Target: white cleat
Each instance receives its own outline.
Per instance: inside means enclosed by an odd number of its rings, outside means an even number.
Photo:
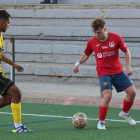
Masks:
[[[103,130],[107,129],[105,127],[105,123],[103,122],[98,122],[97,127],[97,129]]]
[[[122,113],[122,110],[119,114],[119,117],[127,121],[128,124],[132,125],[136,125],[136,121],[131,118],[129,114],[126,114],[126,115]]]

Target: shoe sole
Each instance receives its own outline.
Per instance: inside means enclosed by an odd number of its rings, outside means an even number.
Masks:
[[[106,128],[104,129],[96,128],[99,130],[106,130]]]
[[[97,129],[101,130],[105,130],[107,128],[102,129],[98,128],[98,127],[97,125]]]

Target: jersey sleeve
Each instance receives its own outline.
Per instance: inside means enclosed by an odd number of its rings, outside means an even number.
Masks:
[[[87,47],[84,52],[85,54],[89,56],[90,55],[93,53],[93,49],[92,51],[90,40],[89,42],[88,40]]]
[[[127,50],[127,46],[123,40],[121,36],[117,36],[119,37],[119,44],[118,44],[120,49],[122,50],[120,51],[124,51],[123,52]]]

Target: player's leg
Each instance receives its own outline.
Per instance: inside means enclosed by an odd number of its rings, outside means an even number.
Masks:
[[[35,131],[30,130],[24,126],[22,126],[21,119],[21,102],[20,104],[21,100],[21,93],[17,86],[15,84],[11,86],[7,92],[9,96],[10,94],[11,98],[11,107],[13,114],[14,123],[14,127],[12,131],[12,132],[27,133],[31,133]]]
[[[7,79],[9,78],[5,76],[4,73],[0,72],[0,93],[2,97],[1,99],[0,97],[0,108],[1,108],[7,105],[11,104],[11,99],[12,97],[11,96],[7,94],[8,89],[13,85],[13,82],[9,79]]]
[[[136,89],[134,85],[131,86],[123,90],[127,93],[127,94],[125,98],[125,101],[130,102],[134,102],[134,101],[136,94]]]
[[[11,103],[11,96],[9,95],[5,95],[7,96],[2,96],[4,97],[0,98],[0,108],[4,107],[4,106],[12,104]]]
[[[131,86],[123,90],[127,93],[127,94],[125,98],[123,103],[123,107],[122,111],[126,113],[128,113],[134,102],[134,101],[136,94],[136,89],[134,85]]]
[[[20,91],[14,83],[9,89],[8,88],[7,94],[11,96],[11,108],[13,113],[14,125],[16,127],[22,126],[21,121],[21,103],[20,105],[21,99],[21,92]]]
[[[135,125],[136,123],[129,115],[129,111],[131,108],[134,102],[134,101],[136,94],[136,89],[131,80],[124,72],[120,73],[116,76],[116,77],[113,84],[114,84],[115,88],[116,88],[117,92],[119,92],[124,90],[126,92],[126,96],[123,102],[123,108],[119,115],[120,117],[124,119],[131,125]]]
[[[0,90],[1,94],[3,97],[0,101],[0,107],[4,107],[6,105],[11,104],[11,106],[14,118],[15,125],[19,126],[22,125],[21,122],[21,111],[20,104],[21,94],[19,90],[10,79],[7,79],[9,78],[5,76],[4,73],[0,73],[0,87],[1,85]]]
[[[103,98],[100,104],[99,109],[99,121],[97,127],[99,129],[106,129],[105,126],[105,120],[109,107],[109,103],[111,99],[112,95],[112,88],[111,77],[109,76],[105,76],[107,75],[99,77],[99,80],[101,88],[103,92]]]
[[[109,107],[109,104],[112,97],[112,89],[105,89],[107,90],[103,90],[103,98],[100,104],[100,106],[105,107]]]
[[[130,110],[134,102],[134,101],[136,94],[136,89],[134,85],[131,86],[124,90],[127,94],[123,102],[123,108],[119,115],[122,119],[124,119],[129,123],[127,124],[134,125],[136,124],[135,120],[132,119],[129,114],[129,110]]]
[[[11,104],[12,112],[13,112],[14,124],[15,127],[13,128],[16,128],[21,127],[23,128],[21,128],[20,128],[20,132],[24,132],[23,131],[27,133],[28,132],[29,132],[31,131],[26,131],[29,129],[25,128],[24,129],[22,125],[21,122],[21,103],[20,105],[21,99],[21,93],[17,86],[15,85],[14,84],[10,79],[7,79],[9,78],[5,76],[4,73],[0,73],[0,92],[3,97],[4,98],[0,99],[0,107],[3,107],[7,105]],[[31,133],[32,132],[33,132],[32,130]],[[19,132],[19,129],[18,130]],[[17,133],[17,130],[16,131]]]

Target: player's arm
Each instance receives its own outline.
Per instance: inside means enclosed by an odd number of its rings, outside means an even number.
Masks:
[[[131,66],[131,57],[129,49],[128,50],[127,46],[123,40],[119,35],[118,38],[119,36],[118,40],[119,38],[119,44],[118,44],[120,48],[125,54],[126,68],[126,73],[128,76],[132,75],[132,72],[130,64]]]
[[[89,56],[85,54],[83,54],[79,60],[75,65],[74,70],[73,68],[74,73],[80,72],[79,69],[79,65],[85,62],[90,56]]]
[[[125,56],[126,66],[126,73],[128,76],[132,75],[133,71],[132,73],[131,67],[130,64],[131,66],[131,57],[129,49],[128,48],[125,52]]]
[[[4,55],[2,53],[2,57],[1,60],[5,62],[6,63],[7,63],[17,69],[17,71],[21,71],[20,72],[24,71],[24,68],[23,67],[18,65],[9,59]]]

